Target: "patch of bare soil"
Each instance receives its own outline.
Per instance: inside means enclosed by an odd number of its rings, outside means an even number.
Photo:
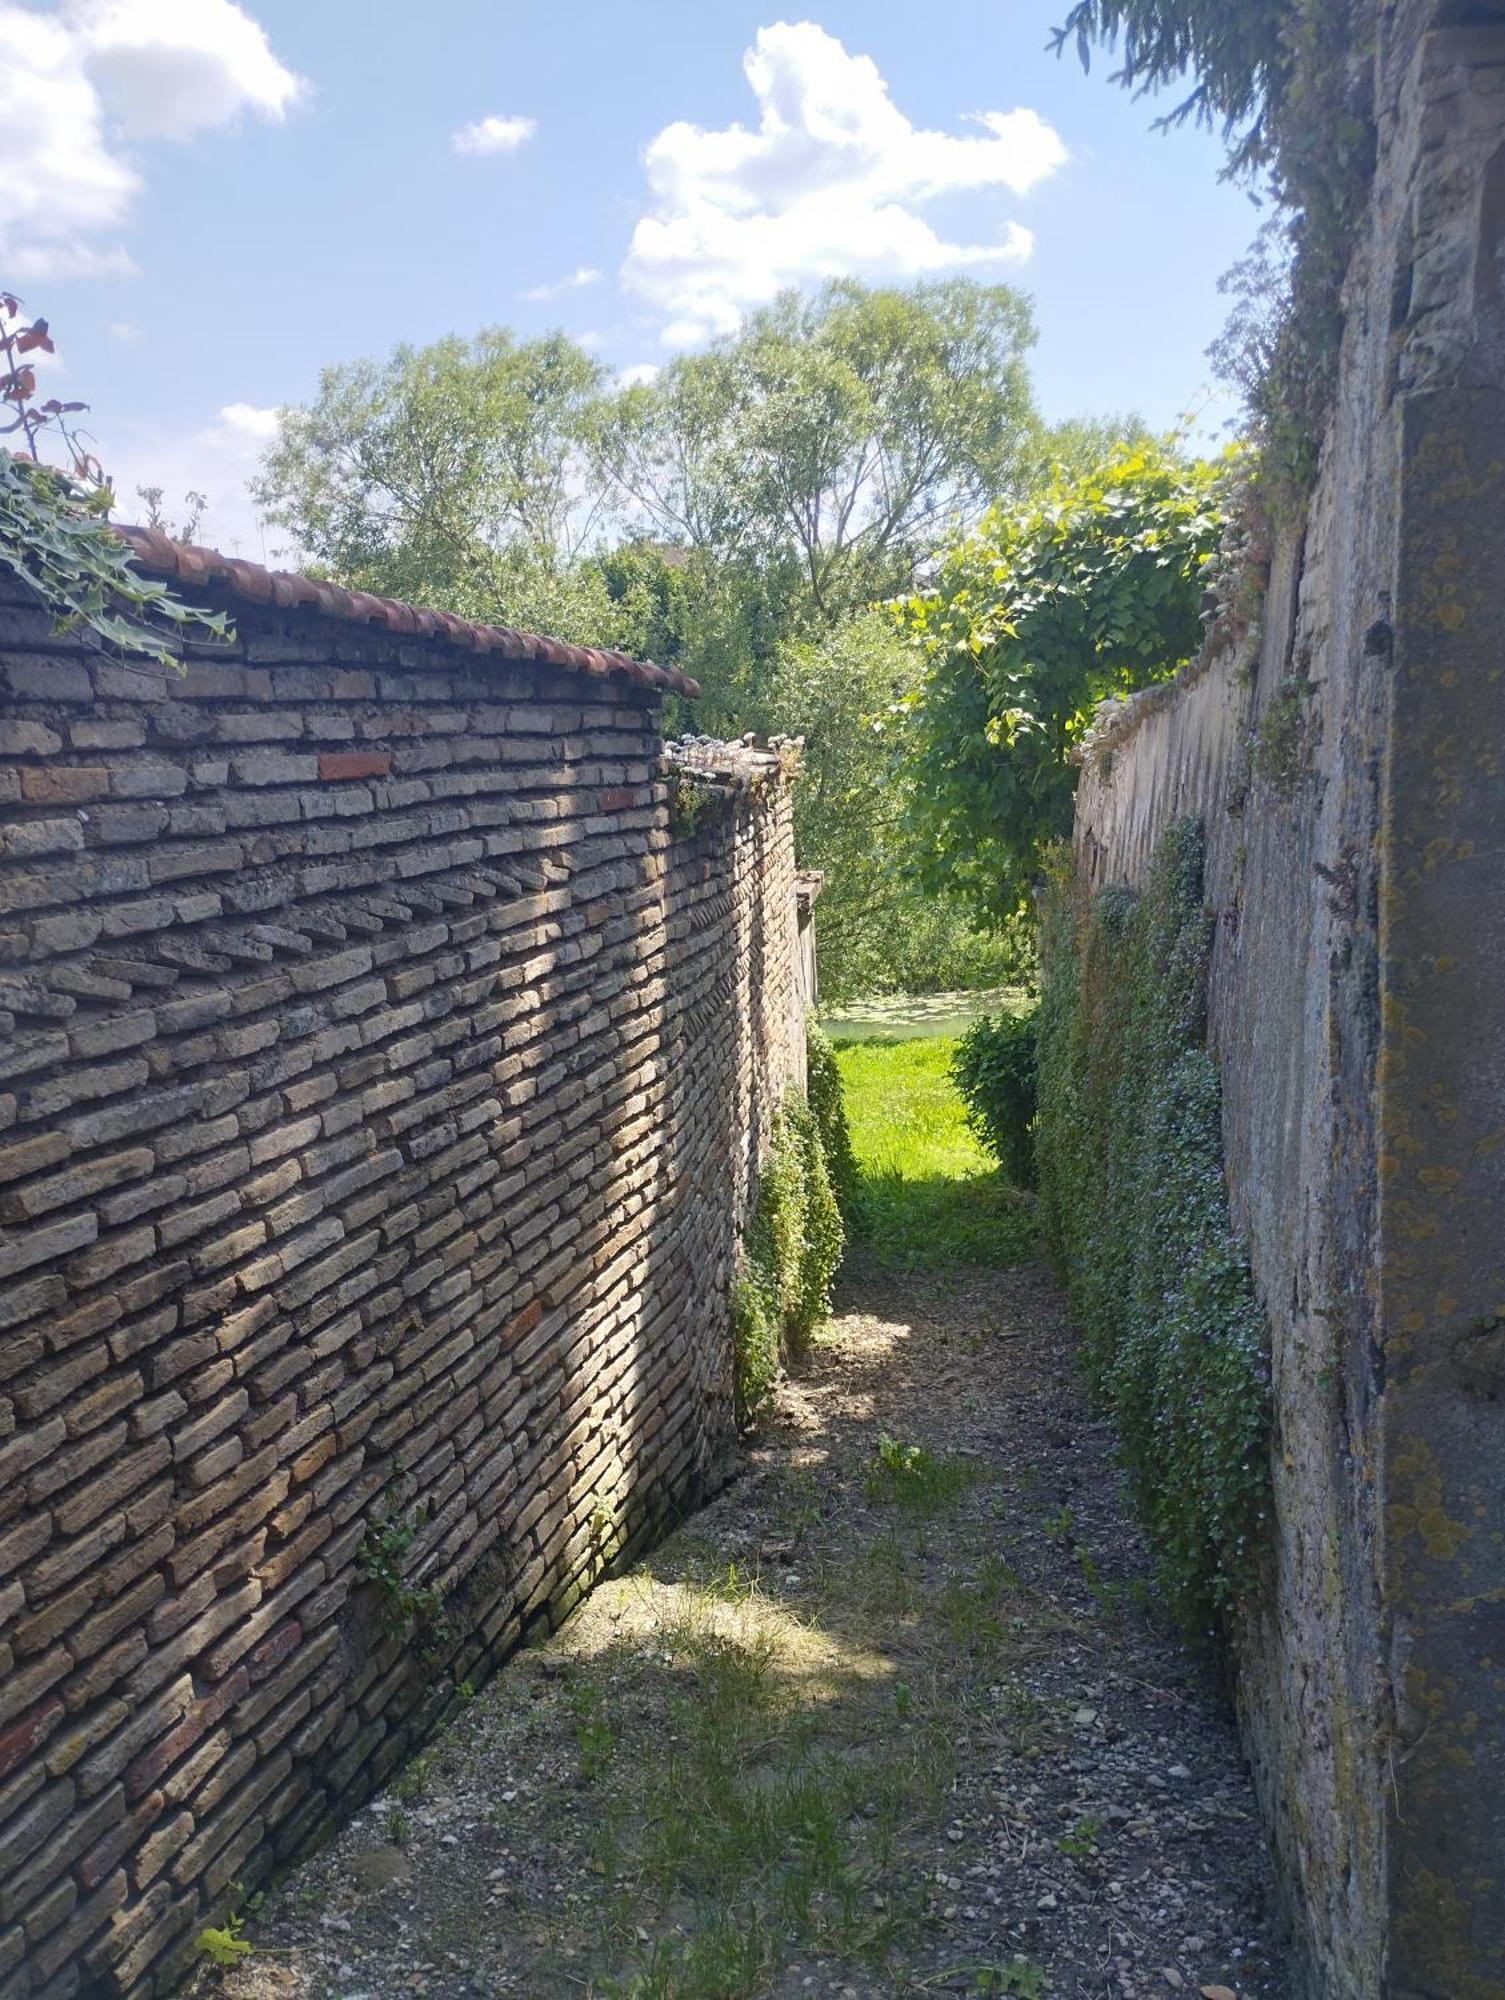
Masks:
[[[1213,1681],[1158,1619],[1146,1555],[1126,1513],[1107,1432],[1085,1408],[1055,1287],[1039,1270],[849,1278],[835,1319],[732,1487],[632,1572],[603,1584],[561,1633],[516,1657],[446,1735],[247,1923],[254,1954],[215,1979],[233,2000],[554,1995],[712,2000],[758,1995],[1208,1996],[1279,2000],[1289,1992],[1276,1942],[1269,1876],[1245,1769]]]

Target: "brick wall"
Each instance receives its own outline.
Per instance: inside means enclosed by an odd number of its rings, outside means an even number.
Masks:
[[[604,1562],[716,1479],[731,1445],[727,1284],[770,1111],[801,1062],[790,797],[777,756],[701,756],[714,797],[689,831],[672,829],[654,688],[223,598],[238,635],[178,678],[93,658],[0,582],[0,1997],[146,1995],[171,1986],[201,1925],[376,1786],[533,1620],[560,1617]],[[368,1524],[394,1514],[418,1524],[405,1573],[444,1618],[403,1636],[358,1561]]]

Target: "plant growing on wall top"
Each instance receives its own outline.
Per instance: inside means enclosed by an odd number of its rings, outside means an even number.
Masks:
[[[1070,832],[1076,779],[1072,757],[1100,700],[1170,677],[1194,655],[1201,641],[1204,574],[1222,535],[1225,490],[1236,458],[1189,463],[1168,444],[1124,447],[1086,474],[1058,479],[1037,502],[1017,511],[995,510],[944,554],[933,589],[900,602],[895,612],[923,652],[928,669],[919,691],[896,706],[922,880],[929,888],[960,890],[995,923],[1024,910],[1047,847]]]
[[[144,577],[132,565],[130,548],[108,524],[113,492],[98,462],[86,448],[73,421],[88,406],[81,401],[37,400],[37,358],[55,352],[47,319],[28,317],[18,296],[0,289],[0,439],[8,441],[0,451],[0,561],[35,590],[63,629],[84,629],[106,648],[182,672],[173,640],[228,637],[226,618],[181,602],[163,583]],[[51,443],[67,454],[67,469],[44,462],[41,449]]]

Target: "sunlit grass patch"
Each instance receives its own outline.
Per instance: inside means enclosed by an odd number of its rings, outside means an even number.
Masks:
[[[956,1037],[934,1035],[905,1040],[881,1038],[836,1043],[853,1146],[862,1176],[865,1232],[871,1254],[882,1264],[902,1269],[931,1269],[961,1262],[1003,1265],[1025,1261],[1033,1254],[1035,1230],[1031,1198],[1008,1185],[972,1133],[949,1073]]]

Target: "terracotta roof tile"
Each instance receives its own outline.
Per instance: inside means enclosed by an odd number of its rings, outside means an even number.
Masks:
[[[480,653],[496,652],[508,659],[540,662],[563,669],[619,678],[695,697],[700,684],[677,670],[634,659],[624,653],[577,646],[557,639],[500,626],[482,624],[290,572],[276,571],[202,547],[178,543],[150,528],[121,526],[116,530],[130,545],[140,568],[190,586],[216,586],[248,601],[290,609],[308,608],[346,621],[380,626],[403,637],[432,638]]]

